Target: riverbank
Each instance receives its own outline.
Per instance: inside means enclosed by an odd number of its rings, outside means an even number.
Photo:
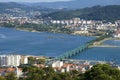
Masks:
[[[41,32],[36,30],[31,29],[19,28],[14,28],[17,30],[30,32]]]
[[[111,45],[107,44],[104,44],[102,43],[108,40],[120,40],[120,38],[115,38],[111,37],[109,38],[105,38],[105,39],[92,43],[94,44],[89,47],[120,47],[120,46]]]
[[[108,45],[100,45],[98,46],[93,46],[96,47],[109,47],[120,48],[120,46]]]
[[[71,29],[62,27],[60,26],[56,26],[52,24],[49,25],[45,24],[37,24],[27,23],[23,24],[11,23],[0,23],[0,25],[1,27],[12,28],[20,30],[30,31],[35,32],[35,31],[42,32],[47,32],[58,33],[62,33],[69,34],[73,33]]]
[[[8,28],[13,28],[19,30],[27,31],[32,32],[48,32],[55,33],[68,34],[82,36],[98,36],[96,35],[90,35],[92,34],[87,31],[89,33],[85,34],[87,33],[78,34],[76,33],[81,31],[77,31],[77,32],[72,29],[68,28],[65,28],[60,26],[56,26],[51,24],[52,25],[47,25],[43,24],[45,25],[41,24],[22,24],[8,23],[2,24],[1,22],[0,26]]]

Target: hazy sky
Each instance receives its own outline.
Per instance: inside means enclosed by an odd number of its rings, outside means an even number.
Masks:
[[[0,2],[50,2],[63,1],[71,1],[69,0],[0,0]]]

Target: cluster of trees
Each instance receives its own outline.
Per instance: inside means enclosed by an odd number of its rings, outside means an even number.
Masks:
[[[10,72],[12,73],[8,73],[6,76],[2,77],[4,76],[0,76],[0,80],[18,80],[18,79],[15,74],[16,73]]]
[[[84,73],[79,73],[79,72],[75,70],[68,72],[65,73],[57,72],[54,71],[53,68],[49,67],[41,69],[34,66],[24,67],[23,69],[24,77],[16,78],[14,74],[15,73],[11,73],[4,77],[0,77],[0,80],[120,80],[120,70],[116,68],[114,68],[111,66],[107,64],[98,64],[96,65],[95,65],[89,70]]]
[[[118,68],[113,68],[109,65],[105,64],[100,65],[102,64],[98,64],[93,67],[92,68],[92,69],[87,71],[84,75],[84,77],[85,75],[84,80],[120,80],[120,70],[116,69]]]
[[[37,59],[33,57],[29,57],[28,60],[28,64],[45,64],[45,59],[44,58],[42,59],[43,58]]]
[[[34,30],[38,31],[51,32],[64,33],[69,33],[67,34],[72,33],[72,30],[67,28],[65,28],[61,27],[64,25],[51,24],[47,25],[49,24],[39,24],[27,23],[23,24],[11,23],[0,23],[0,26],[10,28],[17,28],[21,29],[25,30],[23,29],[31,31]]]
[[[87,42],[91,45],[92,45],[96,42],[98,42],[110,37],[111,37],[111,33],[109,32],[110,33],[101,34],[103,35],[89,42]]]
[[[78,9],[76,10],[62,11],[52,13],[42,16],[45,17],[51,17],[53,19],[57,19],[58,20],[63,19],[61,20],[67,19],[71,19],[76,17],[80,17],[81,19],[92,20],[104,20],[114,22],[115,20],[119,20],[120,18],[120,12],[119,8],[120,10],[120,5],[113,5],[109,6],[96,6],[89,8]]]
[[[41,69],[40,69],[36,67],[26,67],[28,68],[24,68],[23,71],[25,74],[26,75],[27,75],[26,79],[25,77],[24,80],[74,80],[73,75],[72,77],[70,73],[56,73],[53,68],[49,67]],[[19,80],[23,80],[22,78]],[[74,76],[75,78],[75,75]]]

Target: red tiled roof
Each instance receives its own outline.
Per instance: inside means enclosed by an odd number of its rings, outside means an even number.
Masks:
[[[117,29],[116,34],[120,34],[120,28],[118,28],[118,31]]]

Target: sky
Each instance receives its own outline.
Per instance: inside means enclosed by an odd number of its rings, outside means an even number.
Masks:
[[[71,1],[69,0],[0,0],[0,2],[50,2],[63,1]]]

